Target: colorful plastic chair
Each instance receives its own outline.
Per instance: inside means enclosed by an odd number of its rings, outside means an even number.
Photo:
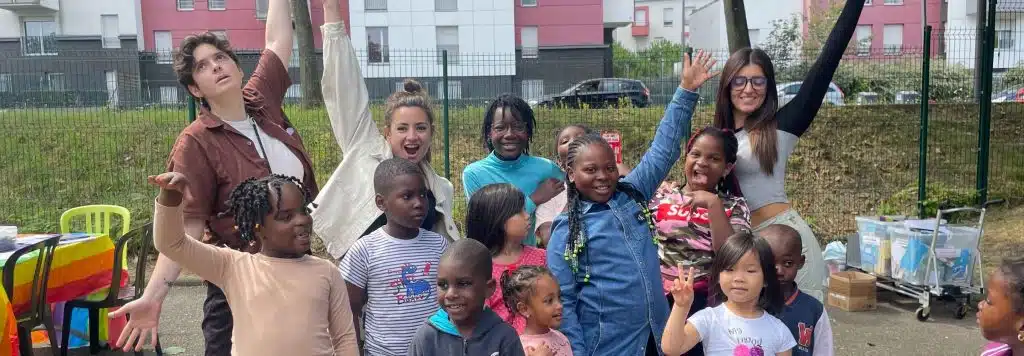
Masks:
[[[16,314],[20,354],[26,356],[33,356],[31,332],[36,326],[43,325],[49,335],[56,335],[49,306],[47,302],[48,280],[54,252],[60,239],[59,234],[20,248],[8,257],[2,271],[2,282],[8,298],[12,304],[15,303],[14,290],[15,269],[19,267],[28,268],[33,268],[33,278],[31,284],[30,302],[28,310]],[[18,261],[21,257],[34,252],[38,254],[34,267],[25,263],[18,267]],[[50,342],[51,352],[55,355],[60,351],[55,342]]]

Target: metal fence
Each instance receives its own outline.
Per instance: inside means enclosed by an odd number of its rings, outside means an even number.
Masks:
[[[926,205],[973,202],[984,178],[989,196],[1024,199],[1024,102],[998,93],[1024,89],[1024,47],[996,44],[996,68],[977,68],[974,49],[977,30],[945,30],[934,33],[929,48],[851,48],[835,77],[833,91],[789,162],[787,191],[793,203],[824,239],[854,231],[851,215],[918,211],[921,167],[927,182]],[[94,53],[63,51],[54,56],[42,57],[0,53],[0,223],[20,225],[24,231],[54,231],[61,211],[84,204],[116,204],[130,208],[136,225],[149,220],[154,192],[145,182],[145,176],[161,172],[175,137],[188,122],[187,94],[177,83],[169,64],[158,54],[127,51]],[[602,47],[565,50],[540,50],[536,56],[451,53],[446,58],[435,51],[389,51],[386,55],[360,52],[377,122],[382,118],[380,103],[407,77],[420,79],[437,102],[439,115],[433,163],[437,172],[449,172],[457,193],[456,214],[460,221],[465,204],[460,177],[464,166],[485,156],[480,135],[485,106],[499,93],[512,92],[534,102],[538,123],[530,153],[553,158],[555,131],[573,122],[622,133],[625,163],[635,165],[649,144],[666,103],[679,82],[676,59],[629,61],[613,58],[611,49]],[[303,136],[321,185],[341,160],[325,110],[288,105],[286,111]],[[596,90],[628,88],[620,81],[587,82],[598,78],[622,78],[642,81],[651,101],[622,100],[623,107],[544,107],[543,102],[553,96],[577,96],[575,88],[595,84]],[[777,63],[782,102],[798,87],[815,56],[801,52]],[[694,128],[710,124],[717,81],[700,89],[701,101],[694,119]],[[319,69],[320,57],[290,63],[294,85],[286,95],[291,104],[300,98],[298,67],[306,63]],[[978,99],[973,80],[979,71],[992,80],[994,95]],[[239,51],[243,70],[251,74],[258,57],[258,51]],[[980,115],[987,105],[992,130],[979,132]],[[929,105],[921,104],[922,79],[929,78]],[[921,149],[922,112],[926,113],[928,145]],[[982,171],[978,155],[987,150],[992,167]],[[1003,38],[1024,38],[1024,28],[1016,28]],[[925,58],[930,68],[928,76],[921,76]],[[678,180],[681,168],[672,170]]]

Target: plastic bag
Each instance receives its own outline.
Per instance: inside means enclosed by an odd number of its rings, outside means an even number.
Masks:
[[[823,257],[830,274],[845,270],[846,264],[846,245],[838,241],[833,241],[826,245],[826,247],[823,252]]]

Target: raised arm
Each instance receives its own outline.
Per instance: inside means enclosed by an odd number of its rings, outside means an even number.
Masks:
[[[155,203],[153,222],[154,244],[158,251],[204,279],[221,286],[226,282],[224,277],[228,268],[233,250],[221,249],[205,244],[187,236],[185,232],[184,218],[181,207],[182,195],[181,190],[176,190],[175,184],[182,184],[187,186],[184,176],[179,173],[167,173],[150,178],[151,183],[161,187],[161,192]]]
[[[552,232],[547,251],[548,266],[559,284],[563,309],[563,316],[560,331],[569,339],[574,355],[587,355],[584,342],[582,329],[577,312],[578,298],[576,275],[565,259],[564,252],[567,243],[568,231],[568,224],[566,218],[560,217],[553,222]]]
[[[288,63],[291,56],[293,45],[293,27],[291,17],[291,6],[288,0],[268,0],[268,6],[266,19],[265,40],[265,47],[275,53],[282,63]],[[310,16],[307,14],[302,14],[302,16]]]
[[[324,102],[331,124],[334,136],[343,153],[347,153],[356,148],[370,149],[377,152],[386,148],[386,144],[370,114],[368,93],[360,67],[360,63],[345,28],[340,9],[339,0],[324,0],[325,23],[321,28],[323,40],[323,61],[324,69],[321,83]]]
[[[798,92],[793,99],[781,108],[776,114],[779,129],[800,137],[809,127],[817,114],[835,73],[852,37],[855,32],[860,15],[864,5],[864,1],[847,1],[838,19],[817,59],[808,72]]]
[[[710,70],[715,63],[706,52],[702,50],[697,53],[697,57],[692,64],[687,54],[684,60],[684,67],[680,75],[680,84],[674,94],[656,131],[650,147],[644,154],[640,162],[636,167],[624,180],[632,185],[643,194],[645,200],[650,200],[655,190],[666,177],[670,169],[679,158],[681,153],[680,143],[690,129],[691,121],[698,97],[696,91],[704,82],[718,74]]]

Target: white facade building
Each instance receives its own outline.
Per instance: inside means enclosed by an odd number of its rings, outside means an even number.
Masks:
[[[367,78],[442,77],[442,67],[438,53],[443,49],[449,50],[449,75],[454,77],[467,76],[511,76],[515,74],[515,45],[514,2],[506,0],[351,0],[349,4],[352,42],[362,58],[363,73]],[[449,85],[449,91],[460,90]],[[460,93],[451,93],[454,98]]]
[[[634,14],[633,13],[634,23],[628,26],[617,28],[613,34],[615,41],[628,50],[637,51],[645,49],[655,42],[661,40],[677,44],[682,43],[683,33],[689,33],[691,26],[680,26],[683,22],[683,6],[685,1],[685,10],[687,21],[693,21],[692,12],[713,0],[636,0]],[[634,35],[633,26],[647,26],[648,33],[640,35]]]
[[[66,39],[93,39],[100,40],[100,47],[89,49],[112,48],[121,48],[120,39],[136,40],[138,48],[142,48],[140,5],[138,0],[0,0],[0,38],[25,38],[24,49],[27,54],[48,54],[53,50],[46,45],[55,43],[55,37]]]
[[[1004,1],[996,2],[996,37],[993,67],[998,71],[1018,66],[1024,66],[1024,4]],[[958,63],[973,69],[975,65],[975,53],[976,40],[979,35],[975,30],[977,18],[977,0],[948,0],[946,32],[945,41],[946,52],[957,54],[947,56],[947,60]]]
[[[721,60],[728,57],[729,48],[723,4],[722,0],[714,0],[698,8],[689,16],[690,34],[689,44],[693,47],[714,52]],[[802,23],[803,1],[797,0],[773,0],[769,1],[748,1],[744,3],[751,46],[756,46],[767,39],[774,27],[773,22],[777,20],[787,20],[795,18]]]

